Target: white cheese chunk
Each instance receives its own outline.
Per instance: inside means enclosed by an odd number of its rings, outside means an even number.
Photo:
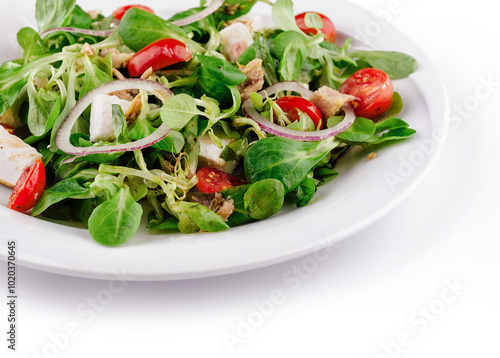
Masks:
[[[224,135],[217,135],[223,144],[223,148],[218,148],[213,142],[209,135],[205,134],[198,138],[200,145],[200,152],[198,158],[198,168],[206,167],[210,167],[218,169],[224,171],[228,173],[232,173],[237,165],[236,161],[226,161],[220,158],[220,156],[224,149],[231,141],[231,139]]]
[[[112,141],[116,139],[113,131],[112,122],[112,104],[119,104],[125,114],[131,105],[131,101],[121,99],[116,96],[102,95],[97,95],[91,105],[90,122],[90,142],[105,141]]]
[[[14,186],[24,170],[34,164],[37,159],[43,157],[36,150],[24,142],[18,137],[8,132],[4,127],[0,125],[0,183],[14,188]]]
[[[251,46],[254,42],[252,35],[247,26],[240,22],[236,22],[238,23],[234,23],[220,31],[221,52],[230,62],[235,62],[247,48]]]

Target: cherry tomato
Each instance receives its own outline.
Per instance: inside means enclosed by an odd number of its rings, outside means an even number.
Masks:
[[[122,19],[126,11],[127,11],[131,8],[136,8],[149,12],[153,14],[155,13],[154,10],[146,6],[142,5],[128,5],[119,8],[113,12],[113,15],[115,19],[120,20]]]
[[[327,17],[321,14],[316,12],[311,12],[320,16],[323,21],[323,26],[320,30],[325,36],[327,41],[333,43],[336,37],[336,31],[334,26],[331,20]],[[296,15],[295,19],[298,26],[304,33],[309,34],[313,34],[313,35],[317,34],[317,29],[307,27],[305,23],[305,15],[308,13],[306,12]]]
[[[302,97],[296,96],[287,96],[276,99],[276,103],[285,113],[288,118],[292,121],[296,121],[300,119],[298,111],[299,110],[310,117],[314,124],[316,128],[322,128],[322,115],[318,107],[306,99]]]
[[[25,212],[33,208],[44,191],[46,181],[45,174],[45,169],[41,159],[37,159],[33,165],[25,169],[19,178],[8,201],[8,207],[19,212]]]
[[[339,92],[357,97],[353,104],[356,115],[370,119],[375,119],[384,113],[391,105],[393,94],[393,88],[392,83],[388,75],[384,72],[378,69],[372,68],[364,68],[351,75],[339,88]]]
[[[4,129],[5,129],[11,134],[13,134],[15,129],[15,128],[11,126],[6,124],[0,123],[0,125],[4,127]]]
[[[199,192],[204,193],[213,193],[221,191],[230,187],[237,186],[245,184],[244,181],[237,178],[232,175],[220,170],[213,168],[209,167],[205,167],[201,169],[197,172],[198,181],[197,188]]]
[[[147,69],[151,67],[155,70],[159,69],[181,62],[190,60],[193,56],[192,54],[186,45],[178,40],[168,38],[159,40],[147,46],[135,54],[130,60],[128,66],[129,75],[132,77],[140,77]]]

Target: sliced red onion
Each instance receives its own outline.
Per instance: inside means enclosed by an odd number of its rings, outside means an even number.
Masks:
[[[59,32],[69,32],[82,34],[87,35],[102,37],[109,37],[115,30],[116,29],[104,30],[92,30],[84,29],[69,27],[55,27],[57,28],[52,28],[45,31],[40,34],[41,38],[44,38],[54,33]]]
[[[294,140],[309,141],[320,141],[336,135],[344,131],[354,122],[355,118],[354,109],[352,105],[348,103],[341,107],[345,114],[343,121],[331,128],[317,131],[298,131],[275,124],[259,114],[252,102],[250,98],[243,103],[243,109],[247,116],[253,119],[265,131],[272,134]],[[301,84],[297,82],[280,82],[258,93],[263,99],[266,95],[272,95],[279,91],[293,91],[302,95],[303,97],[308,98],[314,93],[307,89]]]
[[[184,26],[198,21],[210,15],[216,11],[219,7],[221,7],[224,2],[224,0],[212,0],[204,9],[198,12],[197,13],[178,20],[172,21],[173,24],[179,26]]]
[[[302,83],[293,81],[286,81],[282,82],[279,82],[267,88],[259,93],[264,99],[265,97],[264,91],[267,95],[271,95],[276,93],[280,91],[292,91],[298,93],[305,98],[310,98],[313,94],[313,92],[306,88]]]
[[[163,124],[159,127],[153,133],[146,137],[136,141],[124,144],[119,144],[111,146],[75,147],[70,142],[71,131],[77,119],[93,101],[96,96],[122,90],[137,89],[142,89],[156,96],[164,103],[174,94],[171,91],[159,83],[150,80],[134,79],[128,79],[124,80],[119,80],[107,83],[96,88],[88,93],[80,99],[63,122],[60,127],[57,134],[56,141],[57,147],[65,153],[80,156],[98,153],[107,153],[138,150],[148,147],[164,138],[172,129]]]

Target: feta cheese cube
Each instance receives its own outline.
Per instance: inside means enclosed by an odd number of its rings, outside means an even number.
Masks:
[[[231,142],[230,138],[224,135],[217,135],[223,144],[223,148],[218,148],[213,142],[211,138],[208,134],[204,134],[198,138],[200,145],[200,152],[198,158],[198,168],[206,167],[210,167],[218,169],[224,171],[228,173],[232,173],[237,165],[236,161],[226,161],[220,158],[220,156],[226,146]]]
[[[220,31],[221,52],[229,61],[234,62],[240,57],[247,48],[251,46],[254,42],[252,35],[247,26],[240,22],[236,22],[238,23],[234,23]]]
[[[90,142],[105,141],[112,141],[116,139],[113,131],[112,122],[112,104],[119,104],[125,114],[131,105],[131,101],[121,99],[116,96],[102,95],[97,95],[91,105],[90,122]]]

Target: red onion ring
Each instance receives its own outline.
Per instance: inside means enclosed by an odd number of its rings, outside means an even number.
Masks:
[[[292,91],[298,93],[303,97],[309,99],[313,94],[313,92],[306,88],[302,83],[293,81],[282,81],[284,82],[279,82],[268,87],[264,90],[258,93],[264,98],[264,91],[269,95],[275,94],[280,91]]]
[[[65,153],[80,156],[97,153],[107,153],[138,150],[148,147],[158,142],[168,135],[171,129],[164,124],[157,128],[153,133],[146,137],[136,141],[128,143],[110,146],[92,147],[75,147],[69,141],[72,129],[75,123],[78,118],[92,102],[97,95],[106,94],[116,91],[132,89],[141,89],[149,92],[156,96],[164,103],[174,94],[171,91],[159,83],[150,80],[132,79],[127,79],[110,82],[100,86],[91,91],[81,98],[73,108],[61,125],[57,133],[56,142],[57,147]]]
[[[54,33],[59,32],[70,32],[82,34],[87,35],[103,37],[109,37],[115,30],[116,29],[106,30],[92,30],[82,29],[70,27],[55,27],[57,28],[52,28],[45,31],[40,34],[40,38],[44,38]]]
[[[179,26],[184,26],[198,21],[210,15],[216,11],[217,9],[221,7],[224,2],[224,0],[213,0],[209,5],[202,10],[197,13],[178,20],[172,21],[172,24]]]
[[[277,125],[260,115],[250,99],[244,102],[243,107],[244,113],[258,123],[261,128],[265,131],[272,134],[294,140],[309,141],[320,141],[336,135],[347,129],[355,121],[354,107],[350,104],[346,104],[340,108],[345,112],[345,116],[342,122],[331,128],[317,131],[299,131]],[[268,95],[272,95],[279,91],[293,91],[302,95],[306,98],[309,98],[313,92],[307,89],[301,84],[297,82],[281,82],[267,88],[267,89],[258,93],[263,99]]]

